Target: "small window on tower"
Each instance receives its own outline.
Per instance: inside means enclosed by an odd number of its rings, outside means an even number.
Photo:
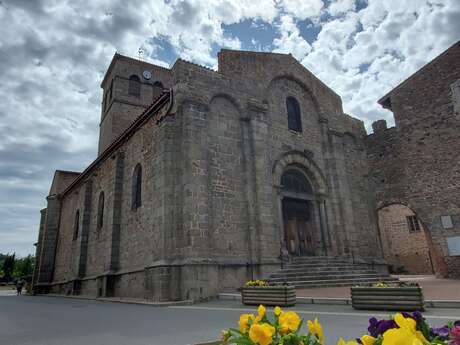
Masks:
[[[409,232],[413,232],[420,231],[420,225],[418,220],[416,216],[414,215],[410,216],[407,216],[406,219],[407,219]]]
[[[133,96],[140,97],[141,86],[140,79],[137,75],[131,75],[129,79],[129,88],[128,93]]]

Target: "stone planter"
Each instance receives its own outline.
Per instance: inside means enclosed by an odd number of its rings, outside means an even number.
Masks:
[[[240,289],[241,293],[242,299],[243,304],[248,305],[255,305],[282,306],[294,306],[296,302],[296,291],[294,286],[290,285],[281,285],[279,286],[262,286],[244,287]]]
[[[351,294],[352,306],[354,309],[377,310],[402,311],[424,311],[424,301],[422,289],[419,287],[388,287],[384,288],[374,287],[351,287]]]

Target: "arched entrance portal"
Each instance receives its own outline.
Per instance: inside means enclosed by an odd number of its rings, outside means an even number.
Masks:
[[[282,210],[284,229],[284,237],[286,248],[289,254],[295,256],[310,256],[319,255],[321,250],[321,242],[322,233],[320,227],[317,209],[317,202],[313,188],[307,177],[302,170],[296,167],[290,167],[281,175],[282,197]]]
[[[379,230],[385,259],[390,266],[390,271],[397,273],[422,274],[431,274],[435,273],[436,259],[430,234],[412,209],[402,204],[398,204],[394,203],[377,210]]]

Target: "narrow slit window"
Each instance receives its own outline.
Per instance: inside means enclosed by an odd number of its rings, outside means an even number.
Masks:
[[[135,168],[133,173],[132,186],[132,209],[135,210],[141,206],[142,202],[141,194],[142,192],[142,168],[140,164],[137,164]]]
[[[298,101],[293,97],[287,97],[286,102],[287,113],[288,119],[288,128],[291,130],[298,132],[302,132],[302,130],[300,108]]]
[[[80,217],[79,210],[77,210],[75,215],[74,226],[74,234],[73,238],[74,240],[78,238],[79,233],[79,229]]]
[[[104,215],[104,193],[105,192],[101,191],[99,197],[98,205],[97,222],[97,228],[100,229],[101,229],[103,225]]]

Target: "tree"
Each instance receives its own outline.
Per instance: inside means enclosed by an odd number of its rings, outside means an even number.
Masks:
[[[11,281],[13,272],[14,271],[15,261],[15,253],[11,254],[13,255],[7,254],[5,257],[2,265],[2,269],[4,274],[4,277],[6,281]]]
[[[12,276],[15,278],[24,278],[29,277],[33,274],[34,262],[34,258],[31,254],[27,256],[16,260]]]

